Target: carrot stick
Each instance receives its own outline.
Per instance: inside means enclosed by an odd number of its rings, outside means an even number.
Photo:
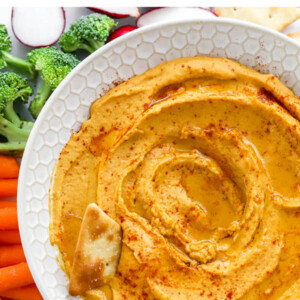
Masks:
[[[14,196],[2,197],[1,197],[0,201],[9,201],[16,202],[17,200],[17,195]]]
[[[0,201],[0,208],[11,207],[15,207],[17,206],[17,202],[15,201]]]
[[[11,299],[18,300],[43,300],[43,299],[38,290],[35,284],[31,285],[19,288],[13,289],[0,293],[1,298],[3,296]]]
[[[13,244],[21,244],[21,242],[20,235],[18,230],[0,230],[0,244],[12,245]]]
[[[17,208],[15,207],[8,207],[4,208],[0,208],[0,230],[13,230],[18,229],[17,210]]]
[[[35,283],[34,282],[27,263],[25,262],[24,262],[22,263],[11,266],[2,268],[0,268],[0,293],[1,293],[8,290],[21,287]]]
[[[0,177],[1,179],[6,178],[17,178],[19,173],[19,166],[15,158],[7,156],[0,155]]]
[[[0,179],[0,197],[14,196],[18,194],[17,193],[18,179]]]
[[[8,246],[0,246],[0,267],[4,267],[14,265],[22,262],[26,262],[26,259],[23,250],[22,245],[12,245]]]

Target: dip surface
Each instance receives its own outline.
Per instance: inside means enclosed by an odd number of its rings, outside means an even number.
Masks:
[[[91,108],[91,118],[83,124],[79,133],[73,135],[62,151],[56,169],[50,204],[51,217],[50,232],[51,243],[59,247],[66,274],[70,274],[74,253],[83,216],[88,204],[95,203],[110,217],[120,225],[122,230],[122,249],[117,273],[110,282],[96,291],[82,296],[88,299],[295,299],[300,291],[300,100],[273,75],[264,75],[227,59],[200,57],[178,59],[162,64],[117,86],[95,102]]]

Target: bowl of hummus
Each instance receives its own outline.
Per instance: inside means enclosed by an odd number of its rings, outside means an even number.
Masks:
[[[149,26],[115,40],[90,56],[71,73],[53,94],[39,117],[28,142],[22,164],[18,199],[20,230],[28,263],[44,299],[141,299],[296,299],[300,293],[300,99],[300,66],[299,45],[281,34],[249,23],[218,18],[201,22],[192,20]]]

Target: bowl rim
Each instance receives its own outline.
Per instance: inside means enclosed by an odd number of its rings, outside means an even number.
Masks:
[[[193,18],[189,18],[175,21],[165,21],[142,27],[128,33],[106,44],[97,50],[82,61],[69,73],[55,90],[47,101],[44,107],[34,125],[25,148],[20,169],[17,196],[17,207],[19,228],[22,244],[27,262],[35,282],[41,294],[44,299],[49,299],[46,289],[39,277],[39,273],[30,254],[30,247],[26,233],[25,218],[25,202],[24,198],[25,192],[25,186],[26,170],[33,146],[35,137],[46,116],[51,105],[68,83],[76,74],[80,70],[90,63],[97,57],[108,50],[113,48],[118,45],[129,40],[133,37],[168,26],[191,24],[195,24],[210,23],[224,25],[231,25],[236,26],[240,25],[247,29],[253,29],[271,35],[287,44],[290,44],[299,48],[300,51],[300,43],[287,36],[287,35],[264,26],[249,22],[235,19],[219,17],[203,17],[201,20]]]

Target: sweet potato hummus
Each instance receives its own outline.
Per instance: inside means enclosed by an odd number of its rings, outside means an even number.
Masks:
[[[121,231],[120,255],[110,259],[117,260],[115,273],[98,286],[80,295],[87,299],[185,299],[300,299],[300,100],[273,75],[264,75],[227,59],[195,57],[175,60],[160,65],[114,88],[91,106],[91,118],[83,124],[80,132],[72,136],[60,155],[55,174],[51,200],[51,217],[50,232],[51,242],[60,250],[65,272],[71,277],[73,259],[83,217],[89,203],[95,203],[101,209],[97,216],[104,212]]]

